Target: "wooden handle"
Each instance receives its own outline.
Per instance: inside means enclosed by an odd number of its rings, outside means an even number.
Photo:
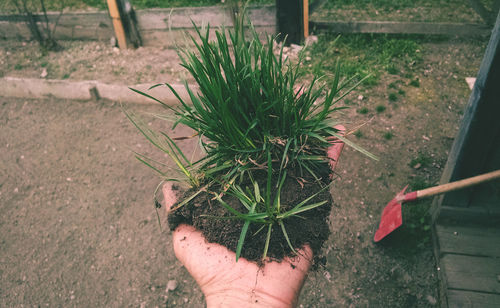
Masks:
[[[475,185],[495,179],[500,178],[500,170],[495,171],[473,177],[453,182],[433,187],[417,191],[416,194],[416,199],[420,198],[427,197],[452,191],[464,188]]]

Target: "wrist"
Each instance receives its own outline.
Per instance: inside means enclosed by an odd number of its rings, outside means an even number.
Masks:
[[[256,308],[260,307],[281,308],[285,308],[294,307],[294,304],[273,295],[256,291],[248,292],[248,290],[224,290],[226,291],[219,292],[205,293],[205,297],[207,308],[224,307],[237,307],[242,308],[251,307]]]

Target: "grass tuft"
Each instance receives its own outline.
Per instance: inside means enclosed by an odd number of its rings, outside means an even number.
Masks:
[[[179,107],[172,107],[139,90],[134,91],[156,101],[175,114],[176,119],[173,127],[184,125],[194,130],[206,155],[198,161],[190,162],[167,133],[153,131],[132,113],[126,115],[150,142],[170,157],[175,163],[183,179],[166,179],[167,173],[160,170],[161,165],[140,155],[138,159],[162,175],[163,181],[180,180],[189,183],[196,193],[179,203],[175,208],[189,204],[190,200],[202,191],[212,194],[219,204],[231,215],[231,219],[239,219],[244,221],[236,249],[236,259],[241,255],[248,229],[251,224],[258,224],[267,229],[267,238],[263,254],[265,259],[272,230],[281,230],[292,252],[294,251],[286,229],[286,219],[323,205],[328,201],[311,201],[320,193],[329,188],[317,177],[328,167],[329,159],[325,156],[329,138],[336,137],[355,149],[373,158],[374,156],[339,134],[338,130],[332,127],[340,123],[338,117],[339,111],[345,108],[336,104],[368,77],[355,76],[348,78],[341,78],[342,67],[338,61],[333,68],[334,75],[328,84],[320,82],[320,78],[314,77],[308,85],[297,86],[297,81],[304,71],[299,68],[303,58],[292,64],[283,54],[283,45],[279,46],[274,36],[261,41],[253,27],[244,20],[245,14],[241,14],[233,31],[223,28],[215,31],[215,37],[210,37],[210,26],[203,30],[196,28],[196,35],[191,38],[196,50],[178,50],[182,65],[191,75],[198,85],[197,93],[185,82],[185,86],[190,98],[190,102],[183,100],[170,84],[165,84],[174,94],[180,102]],[[290,169],[307,173],[324,188],[285,210],[281,203],[280,192]],[[227,194],[236,197],[246,211],[237,210],[224,200]],[[254,181],[256,172],[267,173],[267,182],[261,183]]]

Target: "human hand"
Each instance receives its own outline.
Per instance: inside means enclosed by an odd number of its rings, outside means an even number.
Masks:
[[[272,261],[266,262],[262,267],[241,257],[237,263],[235,253],[223,246],[215,243],[208,243],[200,231],[189,225],[181,224],[173,231],[173,244],[176,257],[185,267],[200,287],[205,296],[207,307],[253,307],[293,307],[296,302],[307,273],[310,267],[313,255],[309,245],[297,250],[298,254],[294,258],[287,257],[281,262]],[[163,192],[165,199],[165,206],[168,211],[178,198],[177,191],[172,189],[172,183],[168,183],[163,186]]]
[[[255,307],[292,307],[296,305],[300,292],[313,258],[313,253],[308,244],[297,250],[296,257],[286,257],[282,262],[266,261],[262,267],[241,257],[237,263],[235,253],[220,244],[208,243],[200,231],[189,225],[181,224],[173,231],[173,243],[175,255],[188,271],[200,287],[205,296],[207,307]],[[176,202],[179,197],[179,191],[172,188],[171,182],[162,186],[167,213]],[[334,169],[344,144],[337,141],[332,141],[332,145],[328,150],[328,155],[331,159],[329,168]],[[344,130],[342,126],[337,129]]]

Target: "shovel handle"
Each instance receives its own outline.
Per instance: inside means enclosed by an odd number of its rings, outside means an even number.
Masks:
[[[460,189],[468,187],[475,185],[495,179],[500,178],[500,170],[487,173],[473,177],[449,183],[421,190],[407,194],[408,198],[405,196],[404,200],[407,201],[428,197]]]

